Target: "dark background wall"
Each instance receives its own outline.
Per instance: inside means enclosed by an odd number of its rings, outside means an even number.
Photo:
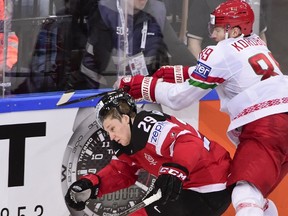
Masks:
[[[266,33],[268,44],[268,46],[272,52],[275,58],[280,64],[283,73],[288,75],[288,44],[287,40],[288,30],[288,0],[262,0],[261,3],[263,3],[266,10],[266,15],[267,13],[266,19],[268,28]]]

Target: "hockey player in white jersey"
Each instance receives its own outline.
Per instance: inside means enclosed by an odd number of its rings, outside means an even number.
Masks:
[[[228,179],[228,184],[236,184],[232,194],[232,201],[237,216],[249,216],[278,215],[277,209],[271,200],[265,199],[273,190],[288,172],[288,77],[281,72],[279,65],[266,45],[252,30],[254,19],[254,14],[249,4],[240,0],[228,0],[217,7],[211,14],[210,26],[211,36],[218,44],[214,46],[208,46],[201,52],[196,66],[168,66],[160,68],[152,77],[135,76],[120,78],[116,84],[119,88],[126,87],[134,98],[143,98],[150,101],[155,101],[174,109],[181,109],[200,99],[214,88],[217,92],[221,102],[221,110],[229,115],[231,121],[227,131],[228,136],[237,147],[231,169],[231,174]]]

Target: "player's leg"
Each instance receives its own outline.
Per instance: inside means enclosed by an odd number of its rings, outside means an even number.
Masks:
[[[243,216],[247,215],[260,216],[264,216],[264,211],[263,207],[265,204],[265,199],[260,191],[252,184],[246,181],[238,181],[232,192],[232,200],[233,208],[234,206],[236,212],[236,216]]]
[[[267,198],[267,202],[264,208],[264,216],[278,216],[278,213],[277,208],[275,204],[272,200],[268,199]],[[272,192],[276,186],[281,182],[283,178],[287,175],[288,171],[288,155],[286,161],[282,166],[282,167],[280,175],[275,185],[271,190]]]
[[[260,216],[264,215],[265,198],[280,181],[279,180],[287,170],[282,168],[282,167],[287,159],[288,145],[287,141],[288,137],[287,131],[288,115],[284,114],[279,114],[263,118],[244,126],[240,137],[240,143],[238,146],[231,165],[231,174],[228,179],[228,185],[237,182],[232,194],[232,203],[236,211],[237,216],[247,215]],[[274,209],[273,215],[277,215],[277,210]],[[269,210],[273,211],[273,205],[271,202],[271,207]]]
[[[203,201],[204,199],[206,206],[207,209],[208,207],[211,211],[211,216],[221,216],[228,208],[231,203],[231,194],[234,186],[231,186],[225,190],[216,192],[206,193],[202,193],[200,194]]]
[[[219,216],[223,214],[229,206],[231,202],[231,190],[226,189],[222,191],[209,193],[200,193],[190,190],[183,190],[178,200],[171,202],[169,202],[165,205],[161,205],[160,202],[156,202],[145,208],[149,216],[165,215],[166,216],[173,216],[177,215],[182,216],[197,216],[201,215],[210,216]]]

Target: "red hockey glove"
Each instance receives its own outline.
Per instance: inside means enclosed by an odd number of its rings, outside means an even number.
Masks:
[[[188,66],[176,65],[174,66],[163,66],[156,71],[152,76],[152,77],[159,78],[163,78],[164,83],[165,82],[176,83],[181,83],[185,81],[185,80],[189,78],[189,74],[188,71],[189,67]]]
[[[158,191],[158,189],[161,189],[162,195],[162,199],[161,197],[160,201],[163,205],[167,203],[167,201],[174,201],[178,199],[180,194],[182,190],[182,185],[184,180],[187,179],[188,174],[188,170],[184,167],[178,164],[174,163],[164,163],[160,169],[159,171],[159,175],[155,183],[155,186],[154,191]]]
[[[91,174],[84,176],[79,180],[73,183],[69,188],[65,196],[65,201],[68,206],[78,211],[80,211],[84,209],[87,201],[90,199],[95,199],[97,196],[99,190],[100,178],[96,175]]]
[[[126,76],[121,78],[118,87],[114,85],[114,87],[119,88],[124,88],[124,90],[128,92],[134,99],[145,99],[145,100],[154,102],[155,100],[155,87],[158,80],[157,78],[149,77],[140,75],[137,75],[133,76]]]

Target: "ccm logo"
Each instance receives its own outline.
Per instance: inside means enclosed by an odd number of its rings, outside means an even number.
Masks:
[[[175,176],[179,178],[183,181],[188,177],[181,172],[175,169],[170,168],[166,167],[161,167],[160,172],[160,174],[169,174]]]

